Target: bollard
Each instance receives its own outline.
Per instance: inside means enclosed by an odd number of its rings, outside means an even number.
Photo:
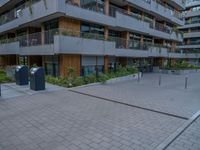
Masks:
[[[161,75],[159,75],[159,86],[161,86]]]
[[[188,77],[186,75],[185,80],[185,89],[189,88],[188,87]]]
[[[140,82],[140,72],[138,72],[138,80],[136,81]]]

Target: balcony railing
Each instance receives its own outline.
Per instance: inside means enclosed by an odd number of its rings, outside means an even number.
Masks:
[[[8,12],[4,13],[0,15],[0,26],[16,19],[22,15],[22,10],[28,7],[32,8],[31,7],[32,5],[42,0],[30,0],[28,1],[27,1],[23,4],[13,9]]]
[[[183,16],[182,13],[177,11],[173,9],[167,5],[165,5],[162,1],[158,0],[152,0],[154,1],[158,4],[156,5],[162,5],[160,6],[164,7],[165,11],[167,11],[171,12],[171,15],[181,20],[183,20]]]
[[[65,36],[76,37],[86,39],[101,40],[105,41],[105,36],[100,34],[94,33],[78,32],[60,28],[59,29],[55,29],[43,32],[39,32],[16,37],[16,38],[0,40],[0,44],[10,43],[15,42],[19,42],[19,46],[22,47],[38,46],[39,45],[53,44],[54,42],[54,36],[58,35],[61,36]],[[109,36],[107,40],[106,41],[116,42],[116,48],[121,49],[130,49],[143,50],[147,50],[151,47],[165,47],[165,46],[153,44],[148,42],[144,42],[133,40],[127,40],[122,38]]]
[[[155,25],[155,29],[161,31],[171,34],[172,32],[172,28],[168,26],[166,26],[160,23],[156,22]]]

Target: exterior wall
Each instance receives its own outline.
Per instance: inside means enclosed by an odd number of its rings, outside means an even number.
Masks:
[[[16,55],[2,55],[4,56],[0,56],[0,67],[2,67],[16,65],[17,63],[16,58],[17,60]]]
[[[60,66],[60,75],[63,77],[67,76],[67,69],[68,67],[72,67],[75,68],[76,74],[78,76],[80,76],[81,64],[81,55],[67,55],[63,54],[65,55],[60,55],[60,64],[59,62]]]

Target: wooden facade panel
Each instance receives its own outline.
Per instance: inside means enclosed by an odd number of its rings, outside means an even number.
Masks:
[[[67,75],[67,70],[69,67],[73,67],[75,69],[77,77],[78,76],[80,76],[81,67],[80,62],[81,64],[81,56],[79,55],[60,55],[60,74],[62,77],[66,77],[68,74]]]
[[[80,33],[80,21],[72,19],[72,18],[61,17],[60,19],[59,17],[59,28],[68,30],[69,31],[74,31],[75,32]]]

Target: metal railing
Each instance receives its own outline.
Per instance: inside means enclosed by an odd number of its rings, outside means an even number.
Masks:
[[[116,48],[123,49],[130,49],[143,50],[147,50],[151,47],[159,47],[163,48],[166,46],[153,44],[149,42],[143,42],[135,40],[128,40],[123,38],[110,36],[109,35],[107,39],[106,40],[104,35],[96,33],[90,33],[74,31],[60,28],[59,29],[55,29],[43,32],[38,32],[36,33],[19,36],[15,38],[9,39],[0,40],[0,44],[5,44],[15,42],[19,42],[19,46],[22,47],[28,47],[42,45],[49,44],[53,44],[54,42],[54,37],[58,35],[59,36],[65,36],[81,38],[86,39],[91,39],[107,41],[114,42],[116,43]]]
[[[22,12],[25,8],[30,7],[34,4],[42,0],[30,0],[28,1],[27,1],[23,4],[15,8],[14,8],[8,12],[4,13],[0,15],[0,26],[7,23],[12,21],[16,19],[22,15]]]

